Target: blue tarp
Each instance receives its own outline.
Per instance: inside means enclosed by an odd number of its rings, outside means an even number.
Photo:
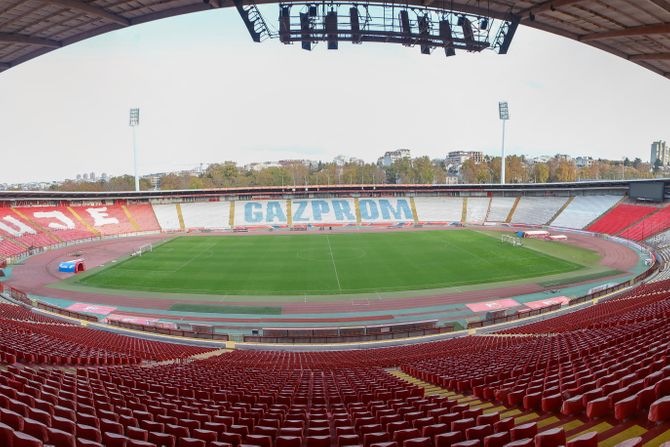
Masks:
[[[82,260],[73,260],[69,261],[64,261],[59,264],[59,272],[72,273],[76,273],[79,271],[83,271],[84,269]],[[79,268],[78,270],[78,266],[80,266]]]

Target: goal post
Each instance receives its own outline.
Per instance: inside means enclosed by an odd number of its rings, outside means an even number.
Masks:
[[[146,253],[152,252],[153,248],[153,244],[147,244],[140,246],[136,251],[131,254],[134,256],[141,256]]]
[[[510,235],[501,235],[501,242],[503,243],[507,243],[515,247],[522,247],[523,243],[518,237]]]

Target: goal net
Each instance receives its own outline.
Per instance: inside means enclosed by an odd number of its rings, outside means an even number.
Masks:
[[[153,248],[152,244],[141,245],[133,254],[132,252],[132,256],[141,256],[146,253],[151,252]]]
[[[501,238],[501,242],[503,243],[507,243],[513,246],[518,247],[522,247],[523,243],[520,238],[516,237],[517,236],[506,235],[502,235]]]

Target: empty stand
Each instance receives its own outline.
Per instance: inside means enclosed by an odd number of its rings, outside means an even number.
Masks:
[[[158,361],[189,356],[209,351],[204,348],[151,341],[63,323],[31,312],[12,304],[0,304],[0,355],[3,361],[10,363],[14,362],[65,365],[94,365],[139,363],[144,360]]]
[[[417,215],[419,222],[460,222],[462,217],[463,202],[463,198],[433,197],[417,197],[414,199]]]
[[[486,220],[490,222],[505,222],[517,198],[513,197],[493,197],[490,206],[489,213]]]
[[[640,241],[657,233],[662,232],[670,228],[670,207],[666,207],[661,209],[628,228],[620,234],[620,236],[631,240]]]
[[[467,200],[467,213],[466,220],[468,223],[481,224],[485,221],[491,199],[487,197],[469,197]]]
[[[670,229],[665,231],[664,231],[648,238],[645,242],[649,245],[658,248],[662,248],[666,247],[670,245]]]
[[[179,231],[181,228],[176,206],[175,204],[167,204],[163,205],[155,204],[154,203],[153,208],[155,215],[160,227],[164,231]]]
[[[38,226],[18,214],[11,209],[4,208],[0,208],[0,237],[9,238],[14,241],[14,245],[22,244],[25,247],[43,247],[52,245],[60,241],[49,233],[44,232]]]
[[[565,209],[563,210],[551,224],[553,226],[575,229],[582,229],[591,223],[621,200],[621,196],[605,195],[600,195],[596,196],[575,196]]]
[[[191,229],[225,229],[230,228],[230,202],[201,202],[197,203],[183,203],[181,206],[185,227]]]
[[[72,241],[91,238],[97,235],[83,225],[70,211],[67,207],[44,207],[17,208],[16,211],[27,217],[41,228],[41,231],[49,231],[61,241]]]
[[[7,258],[15,256],[20,254],[26,251],[27,247],[23,245],[19,245],[18,243],[13,241],[6,238],[0,238],[0,257],[4,257]]]
[[[153,207],[149,204],[130,204],[125,206],[127,213],[127,217],[131,222],[133,228],[140,232],[149,232],[160,231],[160,226],[154,212]]]
[[[547,224],[552,217],[558,212],[568,199],[567,197],[522,197],[519,202],[510,222],[515,223],[521,223],[535,225],[542,225]]]
[[[507,334],[463,337],[444,341],[383,349],[320,352],[234,351],[201,360],[137,364],[146,359],[186,358],[203,350],[170,344],[147,342],[72,326],[43,323],[18,306],[0,306],[0,357],[7,364],[18,357],[23,362],[50,365],[46,367],[10,366],[0,369],[0,440],[12,439],[12,445],[121,446],[173,446],[344,447],[350,445],[374,447],[492,447],[515,446],[554,447],[596,447],[598,421],[606,419],[614,434],[634,425],[644,428],[627,444],[640,445],[647,433],[665,433],[670,415],[670,281],[647,284],[608,302],[550,320],[542,335],[511,336]],[[507,416],[487,405],[467,405],[479,401],[502,404],[504,409],[515,408],[518,415],[549,414],[540,423]],[[59,351],[77,349],[84,367],[63,369],[51,367],[62,363]],[[382,369],[399,365],[404,373],[445,389],[427,396],[425,387],[399,373]],[[7,334],[17,337],[16,346],[28,344],[30,352],[12,353]],[[107,361],[87,362],[93,352]],[[470,393],[473,398],[457,398]],[[567,429],[583,425],[586,429]]]
[[[618,233],[634,223],[640,220],[657,209],[653,207],[627,204],[619,204],[606,213],[595,222],[588,227],[587,230],[595,232],[613,235]]]

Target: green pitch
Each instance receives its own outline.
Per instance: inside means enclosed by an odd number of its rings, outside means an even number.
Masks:
[[[497,237],[467,230],[378,233],[301,234],[260,236],[212,236],[178,237],[154,248],[152,252],[130,258],[78,279],[79,284],[95,287],[156,292],[213,294],[220,295],[303,295],[381,292],[440,288],[529,278],[571,272],[585,268],[579,256],[567,257],[561,252],[555,257],[538,250],[501,243]],[[560,250],[577,251],[577,255],[591,252],[563,245]]]

